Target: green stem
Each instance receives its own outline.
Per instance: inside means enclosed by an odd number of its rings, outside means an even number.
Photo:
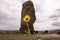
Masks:
[[[27,24],[28,30],[28,34],[31,35],[30,30],[28,23]]]

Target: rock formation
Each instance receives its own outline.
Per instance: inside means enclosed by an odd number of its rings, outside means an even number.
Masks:
[[[28,1],[24,3],[23,3],[22,7],[21,18],[21,23],[20,32],[24,34],[25,33],[27,33],[23,30],[27,30],[27,24],[26,26],[23,20],[23,19],[25,15],[29,15],[30,17],[30,21],[28,23],[31,34],[35,33],[34,32],[34,28],[33,25],[36,19],[35,15],[35,11],[34,6],[32,1]]]

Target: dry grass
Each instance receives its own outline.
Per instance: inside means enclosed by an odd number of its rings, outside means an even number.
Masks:
[[[60,40],[60,37],[49,37],[49,35],[46,34],[45,36],[43,34],[35,34],[35,35],[31,35],[31,36],[25,34],[0,34],[0,40]],[[53,35],[52,35],[53,36]],[[55,36],[55,35],[54,35]],[[45,37],[46,36],[46,37]]]
[[[0,34],[0,40],[37,40],[39,38],[35,36],[33,36],[31,34],[31,36],[24,34],[25,35],[21,34]]]

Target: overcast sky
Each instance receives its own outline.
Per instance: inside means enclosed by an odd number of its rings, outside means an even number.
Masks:
[[[39,30],[37,31],[42,30],[47,30],[60,29],[60,0],[32,0],[33,4],[34,2],[34,6],[36,13],[35,11],[36,19],[36,20],[34,24],[34,30]],[[29,0],[0,0],[0,30],[18,30],[20,28],[21,14],[22,4],[27,1]]]

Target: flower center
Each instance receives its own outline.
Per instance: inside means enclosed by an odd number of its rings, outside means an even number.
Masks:
[[[28,18],[25,19],[28,20]]]

